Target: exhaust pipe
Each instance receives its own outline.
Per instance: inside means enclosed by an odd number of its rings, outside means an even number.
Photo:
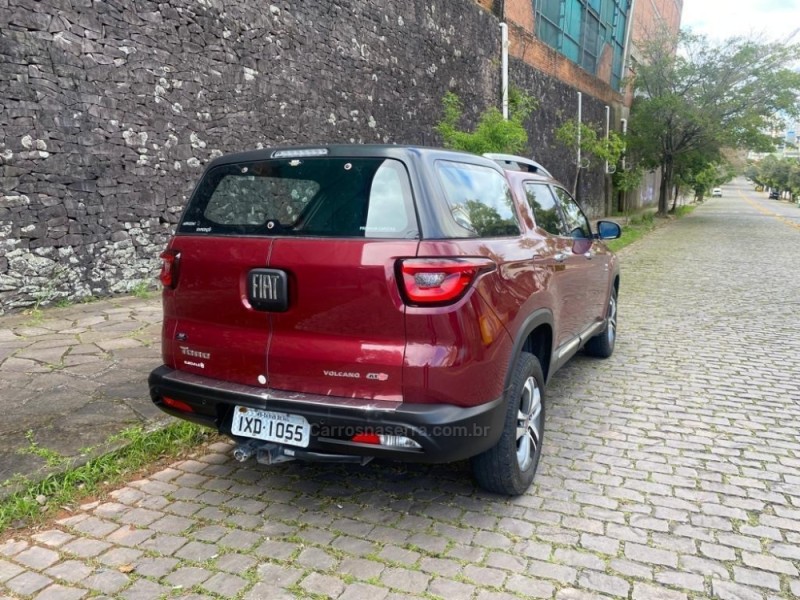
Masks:
[[[250,442],[245,442],[247,443],[238,444],[233,452],[233,456],[236,461],[242,463],[246,461],[253,456],[256,452],[258,448],[257,444]]]

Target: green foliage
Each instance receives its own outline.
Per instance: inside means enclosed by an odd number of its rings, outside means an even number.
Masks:
[[[609,248],[615,252],[641,238],[657,227],[653,212],[646,212],[628,220],[622,227],[622,233],[621,237],[616,239],[605,242]]]
[[[691,189],[697,199],[701,200],[714,188],[730,180],[734,174],[732,167],[726,162],[710,162],[707,157],[700,153],[689,153],[679,162],[680,168],[676,170],[675,181],[678,186]]]
[[[614,173],[612,177],[614,188],[623,192],[627,192],[636,189],[640,184],[645,170],[641,166],[637,166],[631,169],[617,169]]]
[[[599,127],[593,127],[585,123],[578,124],[575,120],[568,120],[555,130],[555,136],[558,141],[568,148],[574,151],[579,147],[581,151],[581,164],[576,167],[572,188],[573,195],[577,197],[579,170],[592,164],[601,164],[606,162],[615,168],[623,155],[625,150],[625,142],[623,137],[615,131],[609,131],[608,137],[598,134]]]
[[[610,131],[608,138],[598,134],[599,127],[593,127],[585,123],[581,123],[579,128],[576,120],[570,120],[565,122],[555,130],[556,139],[568,148],[574,149],[578,148],[578,134],[580,130],[580,147],[582,156],[591,162],[598,163],[607,162],[614,167],[621,158],[625,150],[625,142],[622,136],[614,131]]]
[[[479,154],[490,152],[498,153],[521,154],[526,153],[528,137],[524,122],[536,107],[536,100],[514,88],[509,88],[509,119],[505,121],[500,110],[495,107],[490,107],[481,114],[475,131],[470,132],[459,129],[459,123],[463,115],[463,105],[459,97],[451,92],[447,92],[443,98],[444,115],[441,121],[435,126],[435,130],[442,136],[444,147]]]
[[[793,196],[800,195],[800,160],[788,157],[780,157],[773,155],[768,155],[759,162],[749,166],[746,172],[750,178],[758,184],[783,191],[789,190]]]
[[[642,167],[662,169],[662,184],[659,193],[659,214],[666,213],[674,175],[680,175],[686,170],[702,171],[697,163],[720,163],[722,148],[766,148],[773,143],[767,133],[777,114],[795,115],[800,105],[800,74],[790,67],[800,52],[800,45],[762,42],[738,36],[715,44],[703,37],[684,33],[676,38],[663,33],[642,46],[643,59],[638,65],[634,81],[637,97],[632,106],[628,144],[631,155]]]
[[[698,206],[695,204],[689,204],[687,205],[682,205],[677,207],[673,213],[673,215],[679,218],[691,213]]]
[[[19,449],[17,453],[26,454],[30,454],[38,457],[45,461],[47,467],[56,467],[64,465],[68,460],[58,453],[50,449],[40,446],[34,438],[34,433],[31,429],[25,433],[25,437],[28,442],[28,446],[24,448]]]
[[[800,161],[796,161],[790,168],[788,183],[787,189],[789,189],[794,197],[800,196]]]
[[[131,294],[137,298],[144,299],[149,299],[152,295],[152,291],[150,283],[146,281],[141,281],[132,287]]]
[[[26,325],[31,326],[35,326],[39,325],[42,321],[44,316],[44,312],[39,306],[37,301],[32,308],[24,310],[22,313],[28,317],[25,322]]]
[[[8,526],[25,524],[42,519],[53,512],[99,490],[104,486],[121,481],[135,471],[151,464],[159,458],[176,456],[206,440],[212,431],[184,420],[153,432],[146,432],[140,427],[130,428],[108,439],[109,443],[127,442],[125,446],[114,452],[102,455],[81,466],[51,475],[36,484],[21,478],[5,481],[2,485],[23,488],[0,501],[0,535]],[[65,466],[66,460],[57,453],[40,447],[28,435],[31,453],[40,456],[53,466]]]
[[[756,163],[752,162],[748,162],[744,170],[743,175],[758,185],[764,185],[759,179],[760,176],[758,167]]]

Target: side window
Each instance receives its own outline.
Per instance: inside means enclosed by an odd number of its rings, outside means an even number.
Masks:
[[[520,236],[520,229],[510,189],[506,180],[500,173],[488,167],[447,161],[437,161],[437,171],[444,190],[450,214],[464,234],[458,237],[491,237]]]
[[[591,229],[588,221],[579,206],[571,196],[562,188],[556,187],[555,190],[563,211],[566,224],[566,228],[569,236],[578,239],[591,237]]]
[[[535,221],[536,225],[552,235],[564,235],[564,225],[551,189],[548,185],[539,183],[525,182],[525,188],[527,200],[534,214]]]
[[[365,237],[397,237],[401,233],[416,228],[416,224],[410,221],[411,215],[407,206],[411,193],[407,175],[401,163],[386,160],[377,170],[373,178],[369,195],[369,205],[365,225],[361,228],[365,233]]]

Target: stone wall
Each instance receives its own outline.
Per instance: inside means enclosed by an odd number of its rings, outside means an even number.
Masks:
[[[499,31],[496,17],[471,0],[310,0],[264,4],[234,0],[0,0],[0,313],[12,309],[129,291],[153,283],[159,267],[158,257],[205,162],[222,153],[278,144],[350,142],[438,144],[432,128],[441,116],[441,98],[448,89],[457,92],[466,104],[466,127],[499,96]],[[518,61],[512,63],[512,79],[540,99],[540,108],[531,119],[532,155],[570,182],[569,158],[551,142],[557,107],[567,108],[575,92]],[[583,198],[602,197],[602,175],[584,177]],[[583,107],[587,115],[601,110],[600,103],[591,100]],[[602,211],[602,200],[589,211]]]
[[[566,121],[576,119],[578,110],[578,95],[575,89],[554,78],[545,76],[519,60],[513,58],[509,68],[511,83],[524,90],[539,101],[538,107],[529,124],[529,141],[531,157],[542,164],[571,191],[577,172],[577,158],[575,150],[567,148],[555,139],[554,130]],[[576,196],[590,218],[603,216],[605,208],[605,182],[604,167],[584,166],[580,174]],[[595,127],[602,127],[605,122],[605,103],[584,93],[582,99],[582,121]]]

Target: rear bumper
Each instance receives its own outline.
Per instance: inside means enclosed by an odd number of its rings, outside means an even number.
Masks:
[[[302,394],[229,383],[175,370],[162,365],[150,374],[149,383],[151,398],[160,409],[173,416],[215,428],[221,433],[243,441],[247,438],[231,436],[231,422],[235,405],[281,412],[303,416],[311,424],[311,437],[307,451],[328,454],[381,457],[413,462],[451,462],[477,455],[496,444],[502,431],[506,408],[502,397],[474,407],[462,407],[440,404],[414,404]],[[365,432],[409,437],[420,445],[422,449],[405,449],[351,442],[352,435]],[[191,412],[178,410],[163,403],[164,396],[180,401],[192,408]]]

